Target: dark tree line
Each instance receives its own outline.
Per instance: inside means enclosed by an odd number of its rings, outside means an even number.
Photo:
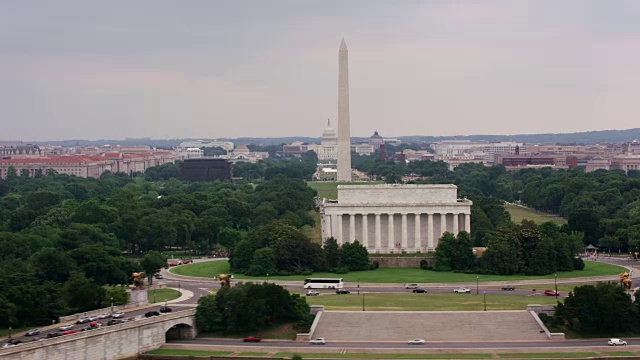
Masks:
[[[552,330],[569,331],[585,335],[606,337],[611,336],[620,336],[626,333],[637,333],[640,329],[640,291],[634,294],[635,302],[629,293],[617,283],[599,283],[595,285],[576,286],[563,303],[559,302],[553,317],[540,316]]]
[[[296,229],[305,225],[313,225],[314,221],[309,212],[314,210],[316,193],[301,180],[274,176],[255,187],[245,183],[198,183],[186,184],[178,180],[175,165],[164,165],[131,177],[121,174],[105,173],[98,179],[61,175],[51,171],[30,176],[10,171],[6,179],[0,181],[0,250],[0,282],[4,290],[0,297],[0,326],[18,326],[50,324],[53,319],[71,313],[90,310],[110,305],[110,297],[125,303],[124,288],[114,285],[129,284],[131,273],[144,270],[150,275],[166,264],[166,256],[160,253],[178,250],[208,255],[214,249],[231,247],[255,227],[280,220]],[[144,256],[142,262],[134,261],[124,255]]]
[[[290,322],[295,322],[297,331],[308,331],[313,318],[310,314],[310,309],[305,299],[297,294],[291,294],[285,289],[279,285],[267,283],[260,284],[247,283],[236,285],[230,288],[222,288],[216,294],[199,298],[196,314],[196,323],[200,332],[220,332],[228,334],[234,334],[264,329],[275,324]]]
[[[578,257],[582,250],[582,233],[564,233],[559,226],[552,222],[548,222],[538,225],[531,221],[524,221],[520,224],[513,224],[500,228],[491,239],[485,252],[478,257],[474,256],[472,249],[473,244],[467,232],[460,232],[457,237],[450,233],[444,233],[436,249],[436,263],[433,269],[439,271],[455,271],[504,275],[520,274],[533,275],[541,275],[550,274],[560,271],[582,270],[584,266],[582,259]],[[423,268],[429,268],[424,262]]]
[[[238,242],[231,245],[230,263],[232,271],[254,276],[304,274],[310,274],[315,271],[330,271],[338,273],[344,273],[357,270],[366,270],[374,268],[369,261],[367,249],[356,241],[352,243],[345,243],[339,248],[334,238],[329,238],[323,247],[316,243],[311,242],[304,232],[284,221],[280,220],[256,228],[249,232],[246,237],[240,237]]]

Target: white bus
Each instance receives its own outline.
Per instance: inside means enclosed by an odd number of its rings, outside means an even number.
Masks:
[[[342,289],[344,285],[343,284],[343,278],[309,278],[304,280],[304,289]]]

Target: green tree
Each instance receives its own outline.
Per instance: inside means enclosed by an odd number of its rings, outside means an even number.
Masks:
[[[149,280],[149,284],[152,285],[153,283],[153,275],[160,271],[162,268],[167,266],[167,257],[161,253],[157,251],[152,250],[145,255],[140,262],[140,264],[142,267]]]
[[[340,267],[342,263],[342,255],[340,247],[337,242],[335,238],[330,237],[325,240],[324,247],[323,247],[326,252],[326,257],[329,269],[335,269]]]
[[[248,269],[246,273],[252,276],[262,276],[270,274],[276,274],[277,270],[276,265],[276,259],[275,255],[274,250],[268,247],[266,247],[257,250],[254,252]]]
[[[340,250],[341,255],[341,259],[342,265],[347,267],[351,271],[368,270],[371,266],[368,256],[368,252],[366,248],[356,240],[352,243],[343,243]]]
[[[441,271],[462,270],[470,269],[473,265],[475,260],[472,250],[472,244],[468,234],[464,231],[459,233],[457,238],[451,233],[445,232],[441,238],[436,249],[436,265],[433,270]]]

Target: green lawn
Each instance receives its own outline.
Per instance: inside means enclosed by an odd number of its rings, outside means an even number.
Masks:
[[[172,300],[180,297],[180,292],[176,290],[163,288],[165,289],[149,290],[148,293],[148,299],[150,303],[159,303]]]
[[[510,214],[513,222],[520,223],[524,219],[531,220],[537,223],[540,223],[548,221],[552,221],[561,224],[566,223],[566,219],[560,217],[556,215],[542,212],[536,210],[515,205],[506,205],[505,208]]]
[[[334,295],[336,294],[306,297],[308,305],[324,305],[327,310],[340,310],[355,311],[362,310],[364,296],[365,310],[374,311],[479,311],[484,309],[484,296],[481,291],[480,294],[456,294],[452,293],[444,294],[415,294],[411,293],[399,294],[374,294],[358,295],[354,293],[347,295]],[[545,305],[556,305],[555,298],[547,296],[526,296],[518,295],[486,294],[486,302],[487,310],[525,310],[528,304],[534,303]]]
[[[338,182],[307,182],[308,186],[314,189],[318,192],[318,197],[322,199],[322,198],[333,199],[337,199],[337,185],[366,185],[381,184],[384,182],[377,181],[375,182],[352,182],[348,183]]]
[[[318,277],[341,278],[348,282],[377,283],[442,283],[475,282],[478,275],[479,282],[498,281],[532,280],[541,279],[554,280],[554,275],[535,276],[517,275],[508,276],[496,275],[481,275],[447,272],[439,272],[424,270],[417,268],[386,268],[368,271],[356,271],[345,274],[321,273],[315,273],[310,276],[301,275],[287,276],[270,276],[268,280],[278,280],[301,281],[309,277]],[[174,267],[170,269],[171,272],[180,275],[202,277],[211,277],[230,273],[229,263],[225,261],[211,261]],[[558,279],[580,277],[605,276],[616,276],[625,269],[617,266],[600,262],[585,262],[585,270],[579,271],[558,272]],[[249,277],[239,274],[234,275],[234,280],[248,279]],[[256,280],[267,280],[267,277],[251,277]]]
[[[468,359],[491,358],[491,354],[366,354],[348,353],[344,354],[330,353],[315,353],[303,354],[301,353],[302,358],[336,358],[375,359],[453,359]],[[274,357],[290,358],[295,354],[293,353],[276,353]]]

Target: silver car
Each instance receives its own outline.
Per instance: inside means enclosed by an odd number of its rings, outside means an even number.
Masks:
[[[317,338],[310,341],[311,346],[312,345],[325,345],[326,343],[326,342],[325,338]]]
[[[408,343],[410,345],[423,345],[427,342],[423,339],[417,338],[415,339],[409,340]]]

